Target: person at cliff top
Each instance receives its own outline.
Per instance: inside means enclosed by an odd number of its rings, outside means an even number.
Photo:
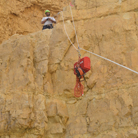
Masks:
[[[56,19],[55,21],[54,17],[50,17],[50,11],[48,10],[45,11],[46,17],[43,17],[42,22],[41,20],[41,24],[45,24],[44,25],[42,30],[47,29],[52,29],[53,27],[53,23],[56,23]]]

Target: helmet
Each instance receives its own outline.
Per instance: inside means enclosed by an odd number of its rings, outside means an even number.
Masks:
[[[47,10],[44,12],[47,13],[47,12],[50,13],[50,12],[51,11]]]

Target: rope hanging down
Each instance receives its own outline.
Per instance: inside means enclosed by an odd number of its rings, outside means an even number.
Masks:
[[[64,19],[63,10],[62,12],[62,16],[64,28],[66,34],[70,42],[74,48],[78,51],[78,50],[75,46],[70,39],[66,30],[65,23],[64,24]]]
[[[99,55],[92,52],[79,47],[78,39],[77,41],[78,45],[78,50],[73,43],[71,41],[66,30],[65,24],[64,21],[63,11],[62,10],[62,15],[64,27],[65,32],[70,42],[77,51],[79,52],[79,48],[80,49],[94,55],[105,60],[115,64],[130,71],[134,73],[138,74],[138,72],[127,67],[120,64],[109,59]],[[76,39],[77,37],[77,35],[74,23],[73,15],[72,14],[72,10],[70,6],[70,8],[72,17],[74,28],[76,35]]]
[[[80,48],[77,35],[76,29],[73,16],[71,6],[69,6],[70,8],[72,19],[75,32],[77,42],[78,46],[78,49],[80,49]]]
[[[75,32],[77,42],[78,46],[78,49],[79,57],[81,57],[80,50],[80,46],[79,45],[77,33],[75,25],[73,16],[71,7],[71,3],[69,6],[70,8],[72,19]]]

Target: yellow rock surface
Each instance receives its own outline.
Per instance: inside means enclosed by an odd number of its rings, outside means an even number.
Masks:
[[[67,2],[58,1],[32,0],[28,1],[18,0],[6,2],[3,0],[0,3],[0,13],[2,13],[0,18],[1,22],[1,36],[0,40],[2,43],[0,46],[0,138],[138,138],[138,132],[138,75],[102,59],[98,58],[91,54],[81,51],[82,56],[89,56],[91,60],[91,70],[87,73],[84,93],[84,97],[74,98],[73,91],[76,81],[76,79],[73,73],[73,65],[78,59],[78,53],[70,43],[65,32],[62,20],[62,12],[57,17],[58,22],[54,27],[54,29],[41,31],[40,21],[44,10],[49,6],[53,13],[60,11]],[[138,2],[135,0],[111,0],[113,1],[101,0],[97,1],[93,0],[74,0],[72,10],[74,17],[80,47],[100,55],[132,69],[138,71],[138,19]],[[72,42],[77,48],[77,44],[69,7],[64,7],[65,27]],[[36,16],[28,16],[32,13],[36,14]],[[26,32],[26,26],[28,29]],[[17,22],[22,24],[17,24]]]
[[[0,0],[0,33],[1,31],[0,38],[0,44],[3,40],[7,40],[10,37],[15,34],[21,34],[25,35],[31,33],[41,30],[42,30],[41,20],[44,15],[44,11],[47,9],[51,10],[52,16],[57,16],[57,13],[62,10],[63,7],[67,5],[68,5],[69,0],[63,0],[65,1],[59,0],[19,0],[12,0],[10,1]]]

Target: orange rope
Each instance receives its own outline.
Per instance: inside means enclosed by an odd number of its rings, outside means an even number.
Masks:
[[[81,97],[82,96],[84,87],[81,83],[79,77],[78,79],[76,75],[76,85],[74,89],[74,96],[77,97]]]

